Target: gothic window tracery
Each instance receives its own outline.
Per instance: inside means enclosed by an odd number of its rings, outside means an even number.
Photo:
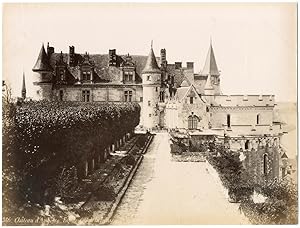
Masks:
[[[194,115],[190,115],[188,118],[188,129],[197,129],[198,125],[199,120],[200,121],[199,117],[198,117]]]

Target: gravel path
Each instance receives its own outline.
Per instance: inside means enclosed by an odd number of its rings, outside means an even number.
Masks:
[[[144,159],[115,214],[112,224],[120,224],[124,225],[129,224],[133,225],[138,224],[247,224],[247,219],[238,211],[238,204],[233,204],[229,203],[224,194],[220,185],[220,180],[210,173],[209,165],[204,162],[172,162],[171,158],[169,140],[167,133],[158,133],[155,137],[146,154]]]

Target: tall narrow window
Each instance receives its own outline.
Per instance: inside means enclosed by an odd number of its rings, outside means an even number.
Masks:
[[[260,124],[260,114],[257,114],[256,119],[256,123],[257,125]]]
[[[249,148],[249,140],[246,140],[245,145],[245,150],[248,150]]]
[[[88,90],[83,90],[82,93],[83,102],[90,102],[90,91]]]
[[[193,104],[193,97],[190,97],[190,104]]]
[[[148,102],[148,106],[151,106],[151,102],[149,100]]]
[[[150,76],[147,76],[147,81],[150,81]]]
[[[63,101],[63,90],[60,90],[59,93],[59,100],[62,101]]]
[[[129,81],[133,81],[133,73],[131,71],[129,74]]]
[[[128,91],[124,91],[124,101],[127,102],[128,100]]]
[[[88,80],[87,79],[87,75],[86,72],[82,72],[83,80],[84,81]]]
[[[125,81],[128,81],[129,77],[127,72],[125,72],[124,75]]]
[[[129,102],[133,101],[132,100],[132,91],[129,91]]]
[[[91,80],[91,72],[87,72],[87,80]]]
[[[268,172],[268,158],[267,154],[264,154],[263,159],[263,173],[266,175]]]
[[[227,127],[230,128],[231,126],[231,117],[228,113],[227,118]]]

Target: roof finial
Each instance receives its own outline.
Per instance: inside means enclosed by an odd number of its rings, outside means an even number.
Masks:
[[[151,50],[153,47],[153,40],[151,40]]]
[[[210,44],[212,47],[212,36],[210,36]]]

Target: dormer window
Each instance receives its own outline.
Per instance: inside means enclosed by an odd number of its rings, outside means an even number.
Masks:
[[[91,79],[91,72],[89,71],[83,71],[82,74],[82,80],[85,81],[90,81]]]
[[[133,76],[133,72],[129,71],[131,72],[125,71],[124,74],[124,82],[132,82],[134,77]]]
[[[133,81],[133,72],[129,72],[129,81]]]

